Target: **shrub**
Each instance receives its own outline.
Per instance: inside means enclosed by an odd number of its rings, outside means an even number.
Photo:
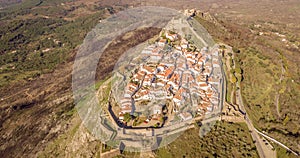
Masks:
[[[124,116],[124,120],[125,122],[129,122],[131,119],[131,115],[129,113],[125,113]]]
[[[237,82],[237,78],[234,76],[232,76],[231,81],[232,83],[236,83]]]
[[[235,68],[235,72],[239,74],[242,74],[242,70],[239,66],[238,68]]]

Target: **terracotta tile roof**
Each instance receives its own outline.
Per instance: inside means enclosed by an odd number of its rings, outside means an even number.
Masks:
[[[181,100],[182,98],[182,94],[184,91],[184,89],[180,88],[176,93],[174,96],[174,98],[177,98],[175,99]]]
[[[208,99],[209,98],[213,97],[212,96],[211,92],[210,94],[207,94]]]
[[[168,42],[167,41],[166,39],[160,39],[159,42],[164,43]]]
[[[207,83],[204,83],[200,84],[200,87],[207,87],[209,85]]]
[[[152,74],[148,74],[146,75],[144,80],[152,80],[152,79],[154,75]]]
[[[168,70],[167,68],[164,75],[166,79],[173,71],[173,69],[172,68],[168,68]]]
[[[130,106],[124,106],[126,107],[122,107],[121,110],[123,113],[128,112],[132,110],[132,107]]]
[[[150,72],[154,72],[155,70],[155,68],[148,66],[144,65],[143,68],[148,71]]]
[[[137,73],[133,76],[133,78],[141,81],[144,77],[145,73],[146,72],[141,71],[137,71],[139,72]]]
[[[196,77],[196,81],[199,82],[206,82],[206,78],[205,78],[201,75],[200,75]]]
[[[175,72],[169,80],[170,81],[174,82],[176,85],[179,81],[179,79],[180,75],[176,73]]]

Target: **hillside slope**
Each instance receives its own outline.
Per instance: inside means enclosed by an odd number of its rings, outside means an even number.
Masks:
[[[83,155],[97,156],[102,143],[94,139],[82,125],[74,107],[71,85],[71,76],[74,57],[79,46],[87,33],[101,20],[116,12],[132,6],[147,5],[161,5],[181,9],[185,7],[196,7],[213,13],[219,24],[212,22],[208,19],[200,17],[199,22],[206,27],[216,40],[224,42],[234,47],[236,51],[237,61],[245,74],[241,87],[248,113],[256,126],[295,150],[300,151],[299,130],[300,81],[299,22],[299,1],[293,0],[283,1],[269,5],[271,1],[234,1],[230,0],[181,1],[177,0],[171,3],[159,0],[147,1],[121,1],[117,0],[91,1],[77,0],[73,1],[65,0],[45,0],[41,4],[39,0],[27,1],[17,3],[9,8],[0,10],[0,133],[0,153],[3,157],[46,156],[51,154],[63,157],[67,156],[71,157],[79,153]],[[97,77],[98,81],[104,78],[110,73],[117,58],[125,50],[146,40],[159,32],[159,29],[138,30],[134,35],[139,37],[137,41],[133,39],[122,40],[100,60],[107,64],[99,64]],[[8,3],[19,2],[15,0]],[[1,0],[5,3],[9,1]],[[143,32],[144,36],[139,36]]]

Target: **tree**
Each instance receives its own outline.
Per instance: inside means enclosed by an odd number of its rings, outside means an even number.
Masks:
[[[232,76],[231,81],[232,83],[236,83],[237,82],[237,78],[234,76]]]
[[[233,67],[234,66],[234,62],[232,58],[230,58],[230,66]]]
[[[129,113],[125,113],[124,116],[124,120],[125,122],[129,122],[131,119],[131,115]]]
[[[168,37],[167,42],[169,44],[171,44],[171,41]]]
[[[237,76],[236,76],[238,81],[241,82],[242,80],[242,75],[241,74],[237,74]]]
[[[240,53],[240,50],[234,47],[232,48],[234,53]]]
[[[136,119],[139,115],[137,112],[134,112],[133,115]]]
[[[240,67],[236,67],[238,68],[235,68],[235,72],[239,74],[242,74],[242,69]]]

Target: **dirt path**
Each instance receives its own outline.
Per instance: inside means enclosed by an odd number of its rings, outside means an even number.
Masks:
[[[118,149],[114,149],[107,152],[103,153],[101,153],[100,157],[103,158],[110,158],[120,155],[120,150]]]

